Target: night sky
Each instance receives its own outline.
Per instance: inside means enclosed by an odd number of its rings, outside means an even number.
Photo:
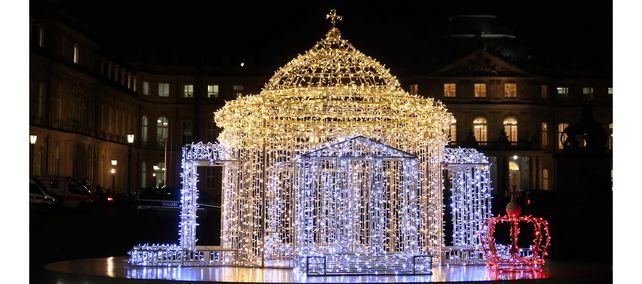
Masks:
[[[562,66],[566,68],[586,68],[611,71],[612,59],[612,3],[608,1],[442,1],[329,1],[217,1],[70,1],[60,0],[58,5],[90,29],[106,52],[130,61],[153,62],[164,64],[179,61],[183,64],[227,65],[243,61],[249,66],[258,66],[270,71],[286,63],[298,54],[306,51],[328,31],[330,25],[324,16],[332,7],[344,18],[338,25],[343,35],[359,49],[395,70],[434,64],[436,57],[443,56],[449,16],[463,14],[488,14],[497,16],[498,24],[514,31],[517,44],[525,47],[532,56],[533,64]]]

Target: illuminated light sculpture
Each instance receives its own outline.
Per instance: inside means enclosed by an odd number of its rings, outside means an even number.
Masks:
[[[395,77],[380,63],[355,49],[334,25],[341,18],[333,11],[326,17],[331,18],[333,26],[323,39],[303,55],[298,56],[276,72],[258,95],[247,95],[228,102],[215,113],[215,121],[222,130],[215,145],[221,158],[207,159],[208,164],[226,160],[223,174],[221,248],[197,247],[195,235],[196,225],[197,176],[192,156],[184,151],[203,149],[193,145],[184,149],[183,182],[181,205],[180,243],[170,251],[180,250],[160,265],[177,265],[171,257],[185,257],[202,266],[228,265],[293,268],[305,258],[313,273],[325,274],[349,270],[355,273],[423,273],[430,268],[426,262],[440,263],[444,253],[443,222],[443,185],[441,167],[444,148],[448,141],[445,133],[453,119],[442,103],[405,92]],[[296,204],[310,181],[319,185],[329,194],[348,194],[357,188],[342,187],[335,179],[302,179],[302,173],[322,173],[341,177],[342,165],[352,168],[348,185],[372,185],[375,177],[378,183],[367,191],[376,194],[392,194],[391,199],[376,201],[367,198],[350,209],[369,220],[367,225],[355,223],[356,217],[338,220],[354,222],[350,230],[360,229],[359,245],[346,234],[328,231],[328,225],[316,223],[314,227],[330,238],[339,236],[341,240],[317,239],[310,243],[309,234],[302,230],[308,229],[310,203]],[[360,152],[355,148],[342,149],[359,157],[359,161],[334,163],[332,168],[312,151],[326,147],[332,149],[346,140],[375,148],[370,152]],[[148,255],[158,246],[139,246],[130,252],[130,263],[150,263]],[[314,206],[330,216],[346,206],[332,207],[324,203],[328,199],[319,199]],[[317,270],[319,264],[348,263],[344,270]],[[386,152],[392,155],[407,153],[390,161],[386,160]],[[355,244],[354,248],[343,250],[346,243]],[[324,219],[329,222],[338,221],[333,217]],[[193,258],[191,252],[200,252]]]
[[[310,275],[327,275],[368,273],[379,274],[430,274],[432,269],[431,256],[419,253],[418,239],[419,217],[417,196],[423,194],[418,186],[417,157],[408,153],[359,136],[302,155],[297,161],[297,170],[298,187],[295,193],[296,199],[295,238],[298,267]]]
[[[448,170],[451,186],[451,211],[453,227],[452,246],[447,246],[445,250],[445,262],[449,264],[484,264],[483,251],[481,247],[481,239],[484,235],[479,234],[484,228],[487,219],[492,216],[491,209],[491,196],[490,163],[485,155],[472,148],[446,148],[444,156],[444,167]]]
[[[482,238],[482,247],[484,251],[484,258],[487,262],[487,265],[500,273],[520,271],[539,271],[545,263],[544,257],[548,255],[547,249],[550,244],[550,236],[548,228],[548,222],[542,218],[537,218],[530,216],[519,216],[521,209],[515,201],[514,194],[512,200],[507,206],[507,216],[501,216],[488,218],[487,225],[486,236]],[[497,244],[495,240],[495,231],[497,224],[507,223],[509,227],[511,244],[507,245]],[[520,224],[525,225],[532,225],[533,231],[532,244],[526,248],[520,248],[518,243],[520,231]]]
[[[179,234],[179,244],[140,244],[128,252],[130,264],[136,266],[221,266],[234,264],[236,250],[210,246],[197,246],[196,231],[197,226],[198,192],[197,186],[198,180],[197,166],[211,166],[219,164],[228,169],[237,169],[237,162],[229,159],[230,155],[219,144],[205,143],[200,142],[184,146],[182,150],[181,174],[183,186],[181,190]]]
[[[294,267],[297,259],[295,217],[295,196],[298,185],[297,171],[301,171],[294,160],[298,157],[322,146],[341,141],[348,137],[362,136],[416,156],[418,170],[417,185],[422,191],[418,197],[418,229],[417,244],[419,254],[432,254],[434,262],[440,262],[443,254],[443,186],[441,168],[444,146],[448,143],[445,133],[453,117],[440,102],[404,92],[395,77],[377,61],[363,54],[342,38],[339,29],[333,26],[322,40],[304,54],[297,57],[278,70],[258,95],[248,95],[229,102],[215,114],[215,121],[223,130],[217,139],[240,163],[238,170],[226,169],[223,193],[222,231],[221,242],[223,247],[237,249],[239,265],[271,267]]]

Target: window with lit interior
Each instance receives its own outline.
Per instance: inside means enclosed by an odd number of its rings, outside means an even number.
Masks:
[[[168,97],[169,95],[169,83],[159,83],[158,86],[158,96],[164,97]]]
[[[505,83],[504,86],[504,93],[506,98],[516,98],[517,96],[517,84],[515,83]]]
[[[209,85],[208,84],[207,89],[208,98],[217,98],[219,95],[219,86],[217,85]]]
[[[586,87],[582,88],[582,93],[585,99],[590,101],[594,99],[594,89],[591,87]]]
[[[517,126],[518,122],[516,118],[514,117],[507,117],[503,122],[505,132],[509,141],[512,143],[516,143],[518,140],[518,131]]]
[[[557,135],[558,143],[558,149],[563,149],[563,145],[562,142],[567,139],[566,134],[563,133],[564,129],[565,129],[570,125],[567,123],[559,123],[558,126],[558,131]]]
[[[474,119],[473,124],[474,136],[476,141],[481,144],[486,144],[487,140],[487,120],[483,117],[478,117]]]
[[[148,130],[148,117],[143,115],[141,119],[141,141],[144,143],[146,143],[148,138],[148,134],[147,136]]]
[[[444,84],[444,97],[456,97],[456,84],[452,83],[448,83]]]
[[[76,43],[74,43],[73,48],[73,63],[78,64],[79,62],[79,45]]]
[[[558,87],[556,88],[557,98],[560,99],[564,99],[562,100],[568,99],[569,92],[569,88],[567,87]]]
[[[166,117],[162,116],[157,119],[157,143],[160,145],[164,145],[165,142],[168,136],[168,120]]]
[[[194,94],[194,85],[190,84],[185,84],[183,90],[183,94],[185,98],[193,98]]]
[[[474,86],[474,97],[479,98],[485,98],[487,95],[487,91],[486,84],[484,83],[475,83]]]
[[[456,121],[457,120],[453,119],[449,127],[449,138],[451,142],[455,142],[457,141],[456,130]]]
[[[546,122],[542,122],[541,125],[541,142],[542,147],[544,147],[548,146],[548,127]]]

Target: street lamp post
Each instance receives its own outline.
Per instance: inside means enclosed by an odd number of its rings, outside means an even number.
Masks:
[[[159,171],[160,167],[157,165],[153,165],[153,171],[154,169],[153,176],[155,177],[154,181],[155,185],[155,187],[158,187],[159,185],[158,181],[157,172]]]
[[[115,159],[112,159],[111,162],[112,167],[110,173],[111,171],[112,177],[112,193],[115,193],[115,177],[116,171],[115,167],[117,166],[117,162],[119,162]]]
[[[37,140],[37,135],[35,134],[30,134],[30,150],[29,165],[30,167],[29,172],[30,176],[33,175],[33,162],[34,150],[35,144]]]
[[[135,137],[134,134],[127,134],[128,152],[128,157],[127,176],[127,180],[128,194],[131,194],[131,150],[133,142]]]

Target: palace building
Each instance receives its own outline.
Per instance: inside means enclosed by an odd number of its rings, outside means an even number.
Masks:
[[[214,113],[228,101],[250,94],[259,94],[271,75],[268,71],[246,67],[196,66],[125,61],[109,53],[84,25],[60,11],[48,10],[44,12],[34,8],[30,20],[30,103],[29,116],[30,133],[37,136],[32,152],[30,171],[33,176],[72,176],[88,180],[92,184],[121,193],[157,186],[180,187],[181,146],[194,142],[214,142],[221,131],[214,122]],[[508,32],[476,29],[470,34],[462,23],[493,21],[493,16],[451,17],[454,29],[450,31],[453,44],[467,47],[447,54],[434,54],[442,60],[438,63],[398,75],[402,88],[410,94],[441,101],[455,118],[447,133],[450,138],[449,146],[474,147],[490,158],[492,187],[496,195],[503,195],[508,191],[565,190],[558,187],[555,155],[562,152],[563,130],[579,121],[584,107],[590,106],[596,120],[609,135],[607,150],[612,151],[612,78],[585,71],[544,70],[531,67],[521,59],[522,51],[501,43],[516,37]],[[216,199],[220,197],[222,172],[218,167],[199,169],[202,191]],[[134,134],[134,142],[128,143],[127,134]]]

